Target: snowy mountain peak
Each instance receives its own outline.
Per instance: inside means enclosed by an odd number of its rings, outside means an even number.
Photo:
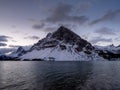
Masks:
[[[52,38],[55,38],[61,41],[64,40],[65,42],[74,41],[82,38],[79,37],[81,36],[79,36],[67,28],[63,26],[59,27],[61,28],[57,28],[59,29],[52,34]]]
[[[63,26],[61,26],[53,33],[55,34],[59,33],[63,33],[63,32],[65,33],[69,33],[79,36],[73,32],[69,29]]]

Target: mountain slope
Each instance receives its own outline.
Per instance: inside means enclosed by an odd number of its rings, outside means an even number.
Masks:
[[[73,60],[77,61],[76,60],[80,61],[80,60],[84,61],[95,60],[104,60],[103,58],[98,55],[95,51],[95,48],[87,41],[83,39],[79,36],[70,30],[62,26],[58,29],[58,30],[52,33],[49,33],[46,37],[41,40],[38,41],[38,43],[34,44],[26,53],[19,57],[19,58],[23,60],[28,59],[32,60],[36,59],[45,60],[53,60],[64,61],[68,60],[75,61]]]

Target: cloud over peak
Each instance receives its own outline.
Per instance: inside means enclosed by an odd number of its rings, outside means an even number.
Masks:
[[[34,24],[32,27],[32,28],[37,30],[43,28],[45,25],[45,23],[37,23],[39,24]]]
[[[60,3],[50,11],[51,13],[51,15],[47,17],[45,21],[49,22],[49,23],[64,22],[72,22],[82,24],[86,22],[86,20],[87,22],[89,18],[83,15],[74,15],[76,14],[72,15],[72,11],[74,10],[74,6],[64,3]]]

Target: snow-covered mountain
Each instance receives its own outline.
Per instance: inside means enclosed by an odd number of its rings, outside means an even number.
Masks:
[[[0,60],[19,60],[17,59],[26,60],[48,60],[65,61],[82,61],[99,60],[120,60],[120,45],[118,46],[111,45],[102,47],[103,46],[93,46],[87,41],[83,39],[79,36],[70,30],[62,26],[59,29],[52,33],[49,33],[46,37],[41,40],[40,40],[35,44],[32,46],[24,46],[20,47],[16,50],[13,50],[13,52],[5,54],[0,53]],[[0,50],[0,51],[4,51],[2,50]]]
[[[81,61],[98,60],[105,60],[104,58],[98,55],[98,53],[96,53],[95,48],[87,41],[83,39],[79,36],[70,30],[62,26],[58,29],[58,30],[52,33],[49,33],[46,37],[41,40],[40,40],[35,44],[26,52],[24,54],[24,50],[22,53],[19,54],[21,54],[19,58],[23,60],[29,59],[30,60],[37,60],[35,59],[44,60],[48,60],[65,61],[67,60],[72,61]]]
[[[96,49],[99,49],[104,51],[105,52],[106,51],[116,54],[120,53],[120,46],[115,46],[112,44],[113,45],[103,46],[95,46]]]
[[[100,55],[98,56],[102,56],[102,57],[107,59],[110,60],[120,60],[120,47],[118,46],[110,45],[108,46],[93,46],[95,47],[95,51]]]

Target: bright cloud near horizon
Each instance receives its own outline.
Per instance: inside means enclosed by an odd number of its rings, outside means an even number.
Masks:
[[[120,0],[0,0],[0,47],[14,47],[19,46],[32,45],[42,38],[44,38],[49,32],[53,32],[62,25],[70,29],[84,39],[88,40],[88,41],[94,45],[101,45],[103,46],[112,44],[117,45],[115,46],[120,45]]]

